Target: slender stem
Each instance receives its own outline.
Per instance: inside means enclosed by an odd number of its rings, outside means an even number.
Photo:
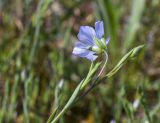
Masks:
[[[98,75],[98,77],[101,75],[107,63],[108,59],[108,55],[106,51],[104,51],[106,58],[105,62],[101,70]]]
[[[30,123],[29,112],[29,101],[30,97],[28,96],[29,94],[29,85],[32,78],[33,77],[30,77],[25,81],[24,86],[24,97],[23,106],[23,110],[25,118],[26,123]]]
[[[87,75],[88,77],[88,75],[91,71],[93,67],[94,63],[92,62],[90,66],[89,71]]]
[[[107,63],[108,60],[108,55],[106,51],[103,52],[105,53],[106,56],[106,59],[104,63],[104,64],[98,75],[93,81],[89,89],[81,95],[75,101],[76,103],[79,99],[83,98],[85,96],[96,86],[97,86],[101,81],[106,79],[106,77],[104,77],[102,79],[99,79],[99,78],[103,71]],[[98,79],[99,79],[99,80]]]
[[[89,71],[81,87],[81,90],[85,87],[88,82],[88,81],[90,77],[91,72],[93,68],[94,63],[92,62],[90,67],[89,70]]]

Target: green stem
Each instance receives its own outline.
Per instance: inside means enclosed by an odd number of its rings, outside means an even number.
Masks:
[[[106,51],[104,51],[106,58],[105,62],[101,70],[98,75],[98,77],[101,75],[107,63],[108,59],[108,55]]]
[[[85,96],[96,86],[102,81],[106,79],[106,77],[104,77],[100,79],[99,78],[103,71],[107,63],[108,59],[108,55],[106,51],[104,51],[105,55],[106,55],[106,59],[103,66],[98,75],[93,81],[91,86],[90,86],[88,90],[78,97],[76,101],[74,102],[76,102]]]

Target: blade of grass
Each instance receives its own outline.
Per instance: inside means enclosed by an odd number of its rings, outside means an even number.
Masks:
[[[36,13],[35,21],[33,23],[35,27],[35,32],[33,41],[33,45],[31,49],[31,51],[29,57],[29,67],[31,67],[31,64],[33,63],[31,63],[33,60],[34,55],[37,47],[39,38],[40,28],[42,24],[42,21],[45,15],[45,13],[48,8],[50,4],[53,0],[49,0],[43,1],[45,0],[40,0],[39,5],[38,3],[38,7]]]
[[[145,8],[145,0],[133,0],[132,3],[133,1],[132,7],[131,14],[128,26],[126,29],[126,35],[124,43],[124,47],[123,48],[124,50],[128,48],[133,45],[133,42],[135,38],[137,32],[140,27],[140,20],[142,16],[143,12]]]
[[[5,122],[3,120],[7,118],[7,111],[6,113],[7,109],[8,102],[9,96],[9,88],[10,84],[9,86],[9,81],[8,79],[5,83],[5,89],[3,101],[2,107],[2,111],[0,113],[0,123],[1,123]]]

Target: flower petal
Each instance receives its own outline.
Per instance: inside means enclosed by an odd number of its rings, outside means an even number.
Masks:
[[[95,53],[95,52],[87,50],[88,49],[84,49],[77,47],[74,48],[72,53],[77,56],[86,58],[91,61],[97,60],[95,59],[99,56],[94,55]]]
[[[75,47],[84,48],[82,49],[86,49],[91,46],[86,44],[85,44],[81,42],[76,42],[75,45]]]
[[[88,54],[88,50],[83,48],[75,47],[74,48],[72,54],[73,52],[73,54],[78,56],[85,55],[86,55],[87,52]]]
[[[110,41],[110,40],[109,36],[106,40],[106,45],[108,45]]]
[[[95,29],[97,38],[101,39],[104,35],[104,25],[103,21],[97,21],[95,24]]]
[[[95,35],[95,31],[92,27],[88,26],[81,26],[77,37],[78,37],[79,40],[84,43],[90,45],[94,45],[93,38],[96,34]]]
[[[91,61],[92,61],[92,62],[96,60],[98,56],[93,54],[90,50],[89,53],[84,57],[86,58]]]

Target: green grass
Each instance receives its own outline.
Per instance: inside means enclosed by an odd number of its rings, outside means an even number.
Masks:
[[[82,25],[89,25],[93,26],[96,20],[103,20],[105,24],[105,36],[112,38],[108,47],[108,53],[109,59],[105,70],[104,75],[113,69],[110,74],[111,75],[117,72],[112,78],[105,80],[101,83],[83,98],[73,105],[60,119],[59,123],[78,123],[84,121],[88,123],[103,123],[115,120],[119,123],[124,123],[128,122],[135,123],[144,123],[142,122],[157,123],[160,121],[160,75],[159,70],[160,66],[159,61],[160,38],[159,34],[160,30],[159,28],[160,22],[159,13],[160,1],[156,0],[151,1],[143,0],[122,1],[118,0],[92,0],[88,1],[82,0],[68,0],[68,2],[61,0],[58,2],[55,0],[38,1],[34,0],[26,0],[22,1],[18,0],[13,1],[5,0],[0,1],[0,91],[0,123],[8,123],[12,122],[23,123],[42,123],[46,122],[50,115],[57,109],[57,113],[61,110],[79,83],[86,75],[88,71],[90,62],[84,59],[73,57],[72,52],[73,46],[77,39],[78,28]],[[118,68],[112,69],[124,55],[133,48],[144,43],[146,48],[126,62],[121,69],[117,73]],[[140,102],[137,108],[132,104],[136,101]],[[59,83],[63,83],[61,87]]]

